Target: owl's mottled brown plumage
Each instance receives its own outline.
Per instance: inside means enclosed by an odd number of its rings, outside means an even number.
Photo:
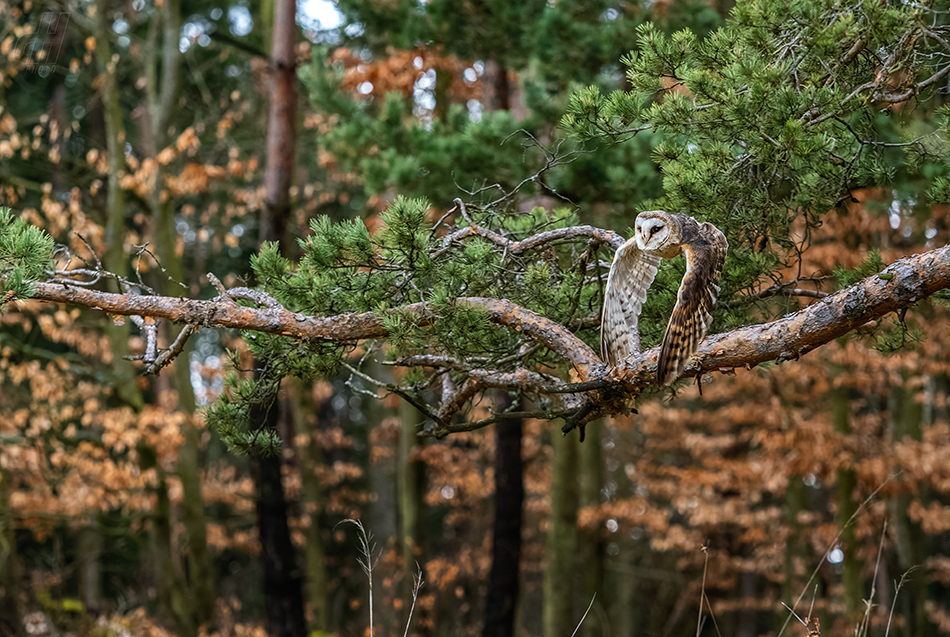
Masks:
[[[694,354],[711,324],[712,313],[719,291],[718,285],[728,245],[725,236],[711,224],[699,222],[685,214],[670,215],[662,211],[649,211],[637,216],[635,237],[626,242],[616,253],[608,278],[602,319],[601,350],[604,360],[612,366],[620,365],[640,352],[638,320],[647,292],[655,276],[660,258],[672,258],[681,253],[687,257],[687,270],[678,292],[676,305],[665,333],[658,362],[657,379],[660,384],[669,384],[681,375],[689,358]]]

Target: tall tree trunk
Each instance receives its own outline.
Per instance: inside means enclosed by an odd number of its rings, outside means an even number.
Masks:
[[[200,431],[194,424],[193,417],[189,417],[183,427],[184,440],[179,451],[178,466],[178,476],[182,485],[182,515],[188,542],[189,566],[189,579],[197,623],[201,625],[214,621],[216,598],[212,560],[207,541],[207,527],[203,497],[201,492],[200,461]],[[178,368],[188,371],[187,358],[178,364]],[[180,389],[185,383],[180,377],[177,384]],[[184,375],[176,369],[176,376]],[[193,395],[190,404],[194,404]],[[187,404],[182,400],[182,407]]]
[[[79,573],[80,593],[80,598],[86,612],[96,616],[101,608],[101,560],[103,543],[97,515],[93,515],[90,523],[78,529],[76,537],[76,553]]]
[[[200,475],[200,432],[194,424],[195,401],[190,372],[190,357],[194,343],[190,341],[173,363],[172,377],[180,408],[189,414],[182,427],[183,442],[179,452],[177,473],[182,485],[182,517],[186,533],[189,565],[188,572],[189,601],[197,626],[213,622],[215,614],[215,591],[212,561],[207,542],[207,527]],[[177,96],[181,54],[179,46],[182,19],[180,0],[165,0],[154,18],[161,23],[151,25],[145,63],[146,91],[148,102],[148,125],[142,127],[144,148],[154,157],[167,143],[171,110]],[[180,283],[188,284],[180,257],[177,253],[178,233],[175,224],[175,201],[170,197],[163,199],[163,167],[159,165],[149,201],[154,227],[156,253],[164,271],[155,286],[165,294],[177,295]],[[161,32],[161,73],[156,73],[159,55],[155,45],[159,25]],[[165,335],[170,343],[177,335],[177,329]]]
[[[854,523],[847,524],[859,505],[854,496],[857,481],[855,471],[849,468],[837,468],[838,525],[841,529],[841,540],[844,557],[842,564],[843,570],[843,580],[847,613],[854,620],[863,609],[863,595],[862,562],[857,556],[857,541]],[[851,410],[850,390],[846,385],[834,389],[832,394],[833,406],[833,425],[836,432],[848,436],[851,432],[850,418]]]
[[[264,587],[268,633],[279,637],[304,637],[307,633],[303,602],[302,573],[297,561],[289,530],[287,504],[281,477],[281,453],[270,455],[261,454],[255,459],[254,476],[257,487],[256,509],[264,570]],[[263,428],[276,429],[279,403],[275,403],[267,407],[255,409],[250,421]]]
[[[171,505],[166,475],[163,469],[157,466],[158,482],[155,487],[156,503],[152,518],[152,545],[155,564],[155,576],[160,616],[171,619],[179,635],[185,637],[197,635],[197,628],[195,624],[190,602],[182,585],[172,540],[172,532]]]
[[[188,414],[182,426],[182,444],[179,450],[177,473],[182,485],[182,514],[188,548],[190,599],[197,624],[207,624],[215,619],[215,586],[211,556],[207,543],[207,526],[203,497],[201,491],[200,460],[200,431],[194,424],[195,400],[190,371],[190,356],[193,349],[193,341],[188,341],[181,353],[172,364],[170,380],[177,394],[179,408]],[[165,271],[155,286],[167,294],[175,295],[178,282],[184,281],[185,274],[180,257],[176,254],[177,234],[174,224],[172,200],[161,201],[160,187],[156,187],[152,199],[156,231],[156,251]],[[170,344],[178,334],[176,329],[165,335]]]
[[[275,0],[274,5],[266,168],[264,205],[260,227],[260,240],[283,242],[290,212],[290,188],[293,176],[296,108],[295,64],[296,26],[296,0]],[[281,455],[260,455],[256,460],[257,513],[264,571],[264,591],[267,609],[267,630],[280,637],[303,637],[306,633],[302,583],[304,578],[297,562],[289,531],[287,505],[281,477]],[[254,411],[251,416],[251,427],[275,429],[277,421],[277,404]]]
[[[515,634],[517,610],[520,588],[520,559],[522,540],[521,532],[524,498],[524,484],[522,451],[523,421],[519,419],[508,419],[495,424],[495,443],[494,476],[495,483],[492,558],[482,637],[510,636]],[[485,69],[486,107],[492,111],[506,111],[510,109],[510,96],[507,67],[494,60],[487,60]],[[444,119],[448,112],[447,87],[451,80],[448,69],[436,77],[445,79],[445,104],[436,106],[444,109],[440,115]],[[497,411],[502,412],[509,408],[511,401],[507,394],[499,393]],[[545,627],[547,618],[547,589],[545,595]]]
[[[586,637],[598,637],[609,634],[610,630],[604,619],[604,545],[600,535],[600,529],[583,532],[583,540],[580,545],[578,553],[584,568],[584,579],[583,600],[587,603],[594,600],[591,612],[585,621],[582,634]],[[586,427],[586,438],[584,443],[580,445],[580,507],[593,507],[601,504],[601,493],[604,483],[602,435],[603,421],[599,421]]]
[[[614,536],[608,540],[607,547],[615,547],[606,563],[603,576],[604,590],[598,598],[606,607],[606,622],[611,628],[607,635],[625,635],[634,636],[646,632],[646,626],[649,619],[650,601],[645,600],[643,595],[639,594],[641,579],[635,568],[644,564],[647,539],[636,540],[629,534],[634,529],[630,529],[624,537]],[[617,486],[612,499],[620,501],[633,497],[638,484],[627,477],[624,466],[618,466],[609,478]],[[611,429],[613,441],[621,444],[625,437],[617,421],[613,419]],[[632,458],[641,455],[644,446],[631,440]],[[602,428],[599,437],[603,443],[604,432]]]
[[[109,174],[106,187],[105,242],[107,251],[102,259],[107,270],[124,275],[128,267],[124,252],[125,224],[125,195],[119,184],[119,177],[123,167],[125,133],[117,85],[116,68],[110,45],[111,15],[112,0],[96,0],[97,23],[96,54],[101,79],[101,91],[104,115]],[[132,362],[124,358],[129,352],[128,338],[129,334],[128,328],[110,325],[108,331],[112,355],[112,384],[121,400],[137,409],[143,407],[143,399],[136,381],[136,371]]]
[[[510,86],[507,69],[503,64],[493,60],[488,60],[485,65],[486,85],[488,94],[486,101],[488,109],[493,111],[510,110],[511,106]]]
[[[508,637],[515,634],[515,618],[520,586],[520,558],[522,541],[521,530],[523,514],[524,490],[522,448],[523,424],[522,419],[507,419],[495,424],[494,480],[495,484],[492,558],[485,612],[484,637]],[[507,410],[508,404],[501,404],[498,411]],[[498,402],[509,402],[506,397]]]
[[[297,93],[296,88],[296,51],[297,33],[295,0],[276,0],[274,4],[271,64],[270,102],[269,106],[264,206],[261,224],[261,240],[283,242],[290,215],[290,189],[292,184],[295,159]]]
[[[808,487],[804,481],[804,475],[793,474],[789,476],[785,494],[785,522],[788,532],[784,554],[784,565],[785,577],[782,588],[782,599],[794,601],[800,593],[805,583],[806,564],[810,562],[812,553],[809,547],[808,536],[799,519],[799,513],[808,510]],[[783,393],[783,385],[772,375],[770,382],[773,395],[778,398],[781,408],[780,416],[783,430],[788,431],[796,426],[795,418],[791,411],[793,406]],[[789,614],[784,608],[776,609],[775,621],[779,631],[789,618]]]
[[[435,105],[435,117],[439,120],[443,122],[447,121],[451,105],[449,97],[449,92],[453,79],[453,72],[451,68],[436,68]]]
[[[188,547],[190,597],[197,624],[202,625],[213,621],[215,614],[215,586],[211,556],[207,543],[207,527],[204,502],[201,490],[200,459],[200,442],[201,432],[194,424],[195,400],[190,371],[190,359],[194,341],[188,341],[181,353],[172,364],[170,380],[177,394],[179,408],[188,414],[182,426],[182,444],[179,450],[177,473],[182,485],[182,515]],[[161,202],[160,188],[156,188],[153,198],[156,228],[156,250],[165,270],[164,275],[156,286],[167,294],[176,295],[177,282],[183,282],[185,275],[181,260],[175,250],[177,239],[171,199]],[[177,335],[177,330],[171,331],[165,336],[170,344]]]
[[[116,63],[112,58],[110,44],[112,1],[108,0],[96,0],[97,20],[96,54],[102,79],[102,96],[109,167],[105,229],[106,253],[103,258],[106,269],[123,275],[129,269],[124,251],[125,224],[125,197],[118,180],[123,168],[124,145],[126,137],[119,98],[116,75]],[[156,588],[159,604],[165,611],[165,616],[172,618],[180,634],[192,635],[197,633],[190,611],[186,609],[189,600],[183,595],[175,567],[176,557],[172,550],[170,505],[166,480],[162,472],[160,481],[156,488],[156,508],[153,514],[152,538]],[[114,385],[121,400],[139,410],[145,404],[137,382],[137,372],[132,363],[124,358],[128,353],[128,328],[109,326],[108,331],[113,357]],[[143,469],[154,464],[154,448],[142,449]]]
[[[400,431],[396,475],[400,517],[400,543],[402,552],[404,597],[408,598],[405,608],[409,608],[412,603],[411,596],[414,578],[417,573],[418,554],[424,543],[422,520],[425,486],[425,464],[416,457],[418,449],[424,444],[424,440],[418,436],[416,425],[419,419],[418,411],[405,401],[400,401],[398,408],[398,415],[400,422]],[[425,624],[417,619],[413,625],[419,627]],[[417,608],[416,612],[421,614],[422,609]],[[413,633],[420,634],[418,629]]]
[[[566,637],[571,635],[580,618],[574,614],[573,591],[575,557],[577,548],[577,516],[578,498],[577,475],[579,442],[577,435],[563,435],[557,430],[552,433],[553,452],[551,498],[551,512],[547,540],[547,563],[544,576],[544,606],[543,613],[545,637]]]
[[[363,520],[366,530],[374,535],[382,551],[387,551],[389,542],[396,546],[399,533],[397,479],[397,462],[400,432],[396,420],[399,414],[398,408],[378,401],[365,405],[368,427],[368,465],[367,470],[368,490],[374,497],[368,508],[368,519]],[[396,592],[393,586],[384,586],[382,582],[394,583],[400,573],[389,560],[379,560],[373,583],[374,606],[373,611],[375,627],[381,634],[388,631],[388,627],[400,625],[401,617],[392,603],[380,603],[384,598],[395,597]],[[387,372],[378,363],[372,362],[369,371],[370,376],[379,377]]]
[[[805,583],[805,576],[806,566],[811,556],[808,546],[808,535],[799,520],[799,513],[808,510],[807,493],[807,486],[800,475],[790,475],[785,495],[786,523],[789,529],[784,553],[785,565],[785,580],[783,584],[782,599],[795,601],[800,593]],[[783,607],[776,611],[775,617],[779,626],[784,625],[790,614]]]
[[[613,632],[608,634],[634,636],[640,634],[649,634],[645,628],[649,615],[648,601],[638,594],[638,578],[634,575],[636,566],[640,563],[639,557],[640,549],[631,546],[609,562],[609,570],[605,575],[609,597],[609,617]]]
[[[326,411],[314,403],[311,384],[295,379],[293,415],[297,440],[302,442],[296,446],[298,468],[301,475],[301,512],[307,519],[305,555],[306,567],[306,601],[311,615],[310,630],[319,633],[329,633],[327,593],[327,577],[325,561],[325,549],[321,526],[321,514],[324,504],[324,496],[319,479],[320,469],[323,464],[323,453],[317,442],[316,434],[319,428],[319,414]]]
[[[97,614],[100,608],[101,596],[101,567],[102,539],[95,514],[89,524],[78,528],[76,538],[80,585],[80,598],[87,613]],[[63,160],[66,150],[67,128],[68,124],[66,112],[67,106],[65,82],[60,75],[53,75],[53,93],[50,106],[51,146],[58,158],[53,167],[52,181],[53,189],[58,193],[64,193],[69,186]],[[118,338],[124,337],[117,328],[112,327]],[[109,96],[110,100],[115,100],[114,92]],[[56,49],[61,50],[62,40]]]

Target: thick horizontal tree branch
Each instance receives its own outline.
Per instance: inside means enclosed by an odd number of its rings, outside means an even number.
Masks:
[[[345,342],[386,337],[388,333],[380,316],[375,313],[343,314],[330,317],[313,317],[291,312],[281,307],[254,308],[237,305],[229,296],[212,300],[194,300],[160,296],[109,293],[77,287],[65,282],[53,283],[34,283],[32,298],[101,310],[110,314],[146,316],[199,326],[231,328],[283,335],[293,338]],[[523,332],[570,362],[585,380],[592,366],[600,365],[600,361],[593,350],[565,327],[554,321],[504,299],[464,297],[455,301],[461,305],[485,312],[491,321]],[[437,319],[437,314],[428,303],[416,303],[400,308],[415,315],[420,324],[428,324]]]
[[[751,367],[767,361],[793,359],[889,313],[905,309],[940,290],[950,288],[950,245],[899,260],[882,271],[776,321],[743,327],[707,338],[685,371],[685,377],[741,367]],[[609,370],[590,347],[561,324],[504,299],[467,297],[456,300],[460,305],[485,312],[490,321],[517,331],[559,355],[573,366],[572,383],[557,380],[548,375],[523,369],[499,369],[485,359],[472,360],[469,369],[459,369],[458,360],[422,355],[396,362],[451,369],[468,375],[457,390],[446,377],[450,390],[435,413],[443,427],[464,402],[486,387],[501,387],[550,396],[561,395],[562,409],[552,405],[550,417],[570,412],[569,426],[580,425],[600,415],[624,411],[632,397],[654,382],[658,347],[647,351],[620,369]],[[117,315],[135,315],[206,327],[224,327],[278,334],[297,339],[345,342],[388,337],[383,318],[374,312],[315,318],[291,312],[277,304],[270,307],[245,307],[234,302],[231,290],[212,300],[195,300],[147,295],[105,293],[61,282],[32,284],[34,299],[91,308]],[[416,303],[396,310],[411,313],[421,326],[439,320],[436,310],[426,303]]]
[[[950,288],[950,245],[898,260],[879,273],[866,278],[801,310],[771,322],[747,326],[708,337],[701,346],[683,376],[694,376],[715,371],[753,366],[769,361],[782,362],[795,359],[825,344],[889,313],[905,309],[943,289]],[[655,381],[655,369],[659,347],[647,351],[616,374],[632,392],[636,392]]]

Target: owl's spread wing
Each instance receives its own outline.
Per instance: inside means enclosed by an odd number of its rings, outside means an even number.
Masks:
[[[692,233],[690,237],[684,237],[683,252],[687,261],[687,269],[678,292],[676,304],[664,336],[658,361],[657,380],[662,385],[671,383],[681,375],[689,358],[695,353],[706,334],[712,320],[712,312],[720,289],[718,283],[720,279],[728,245],[724,234],[708,222],[698,226],[698,233]]]
[[[601,358],[613,368],[640,352],[640,345],[638,325],[639,316],[649,288],[655,277],[661,257],[644,254],[637,246],[634,239],[630,239],[617,250],[609,272],[605,293],[601,330]]]

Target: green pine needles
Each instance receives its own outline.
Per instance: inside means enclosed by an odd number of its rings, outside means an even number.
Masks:
[[[14,215],[10,209],[0,206],[0,310],[10,301],[18,298],[23,299],[30,297],[30,282],[46,278],[48,271],[52,269],[54,242],[48,234]]]
[[[398,197],[382,215],[383,227],[371,236],[361,219],[334,223],[323,217],[311,220],[311,236],[299,242],[303,253],[297,268],[278,254],[276,245],[267,245],[251,264],[264,289],[290,310],[316,316],[378,311],[391,335],[388,339],[395,355],[427,352],[460,358],[510,354],[524,342],[489,322],[481,311],[456,304],[458,297],[483,297],[506,298],[563,323],[597,311],[596,290],[582,290],[583,274],[571,267],[578,254],[571,254],[572,246],[520,255],[506,254],[502,248],[482,238],[470,238],[463,242],[448,242],[437,234],[429,217],[431,205],[424,199]],[[576,224],[576,217],[564,211],[549,213],[539,209],[528,215],[497,216],[486,211],[472,210],[473,221],[504,233],[508,237],[528,236],[543,225],[547,230]],[[423,302],[439,320],[421,320],[416,312],[386,310]]]
[[[637,192],[636,210],[660,209],[691,214],[724,230],[731,244],[713,324],[722,331],[789,310],[789,298],[776,304],[749,293],[770,283],[782,290],[781,271],[796,267],[826,212],[845,206],[857,188],[912,184],[934,202],[949,201],[950,107],[939,107],[935,98],[950,73],[945,1],[922,5],[870,0],[854,5],[838,1],[740,0],[726,25],[702,38],[687,29],[668,34],[649,23],[639,26],[636,49],[622,59],[630,89],[605,93],[594,86],[573,93],[561,125],[581,138],[618,145],[644,133],[652,144],[652,162],[662,170],[663,195],[650,201]],[[515,255],[483,237],[445,243],[427,217],[430,205],[422,199],[398,198],[383,215],[384,228],[371,235],[361,221],[331,223],[327,217],[311,221],[312,236],[300,243],[305,255],[296,268],[268,245],[252,266],[265,289],[291,310],[323,316],[347,312],[379,311],[386,329],[389,358],[424,354],[466,368],[558,370],[564,363],[515,331],[499,328],[478,311],[455,301],[461,297],[503,297],[574,329],[588,343],[595,346],[604,272],[595,262],[612,256],[593,243],[565,242]],[[442,200],[451,175],[469,174],[467,156],[443,148],[463,130],[472,138],[462,149],[483,148],[476,136],[498,136],[500,119],[490,117],[480,125],[450,119],[429,130],[404,124],[404,103],[388,98],[374,118],[363,106],[347,104],[354,121],[334,129],[331,139],[351,139],[358,130],[374,132],[364,140],[374,151],[341,161],[361,170],[372,191],[388,187],[417,192],[437,181],[430,195]],[[510,199],[500,205],[470,206],[470,221],[514,240],[548,229],[578,223],[569,211],[513,213]],[[644,347],[659,341],[685,268],[684,260],[663,261],[640,320]],[[295,355],[320,361],[299,371],[334,370],[357,344],[341,344]],[[842,286],[881,269],[880,258],[873,254],[860,269],[836,272]],[[265,360],[271,361],[288,347],[280,338],[258,339]],[[425,401],[428,378],[421,367],[409,372],[416,399]],[[305,80],[329,88],[333,72],[315,63]],[[510,153],[496,149],[496,161],[485,159],[499,173],[510,174]],[[887,350],[907,341],[909,333],[901,323],[897,335],[885,337]],[[404,307],[425,302],[428,316]]]
[[[727,25],[700,41],[689,30],[666,35],[649,23],[639,27],[637,48],[623,59],[631,89],[603,95],[595,86],[575,93],[561,124],[579,136],[623,141],[643,131],[651,131],[662,140],[654,149],[654,160],[663,172],[665,197],[649,204],[669,211],[694,213],[726,230],[732,247],[743,245],[758,251],[768,242],[777,248],[794,252],[801,234],[819,224],[821,215],[843,203],[851,189],[890,184],[902,169],[911,178],[937,173],[929,192],[936,202],[948,200],[947,106],[937,110],[936,92],[946,84],[948,49],[945,22],[947,2],[922,5],[872,0],[854,5],[834,0],[738,2]],[[920,118],[921,110],[934,110],[935,118]]]
[[[584,240],[552,244],[514,254],[480,236],[451,241],[433,226],[429,201],[399,196],[382,215],[382,227],[371,234],[361,220],[332,223],[325,216],[311,220],[311,235],[299,242],[303,254],[297,266],[279,254],[275,244],[267,244],[251,263],[261,287],[287,309],[312,316],[331,316],[346,313],[377,312],[388,333],[386,355],[391,359],[417,355],[434,356],[463,365],[505,370],[524,366],[557,369],[565,363],[543,348],[534,347],[530,337],[490,322],[485,312],[457,301],[464,297],[505,298],[566,325],[583,326],[582,336],[591,344],[596,344],[601,289],[607,272],[588,274],[588,264],[593,264],[598,246],[588,246]],[[356,348],[358,343],[307,343],[270,335],[248,334],[244,337],[260,366],[251,379],[230,378],[230,395],[208,408],[207,418],[238,453],[276,442],[249,429],[253,409],[266,409],[276,396],[281,377],[332,378]],[[473,208],[468,211],[472,222],[503,235],[512,241],[544,231],[577,225],[577,217],[566,211],[505,215]],[[420,369],[410,370],[408,390],[424,403],[430,379]],[[459,227],[448,227],[450,236]],[[363,342],[360,347],[378,347]]]
[[[229,378],[230,392],[207,410],[207,417],[235,452],[276,452],[280,440],[267,424],[283,377],[335,377],[344,366],[363,381],[397,393],[425,411],[442,389],[464,384],[472,370],[529,373],[547,382],[565,370],[565,361],[518,330],[500,326],[475,299],[505,299],[565,326],[596,350],[602,292],[612,251],[603,246],[604,234],[575,234],[523,247],[518,241],[545,231],[578,225],[577,210],[525,210],[521,192],[559,196],[568,190],[586,206],[624,210],[629,225],[636,211],[660,208],[712,222],[726,233],[730,244],[714,319],[715,329],[725,330],[789,310],[794,300],[765,300],[806,277],[801,259],[825,213],[847,206],[856,188],[887,187],[922,203],[950,202],[950,107],[938,97],[950,78],[950,0],[920,4],[873,0],[850,4],[837,0],[739,0],[726,25],[701,37],[687,29],[667,34],[651,23],[638,27],[636,49],[622,59],[629,89],[607,93],[595,86],[574,92],[561,124],[577,138],[594,141],[588,153],[549,151],[537,140],[562,148],[552,127],[521,133],[539,160],[534,177],[524,179],[526,150],[511,141],[516,125],[509,113],[487,113],[476,123],[461,109],[450,109],[424,126],[408,115],[406,100],[395,96],[365,104],[339,92],[341,69],[324,66],[322,57],[301,74],[316,104],[339,121],[321,141],[345,170],[358,172],[365,192],[403,191],[432,198],[396,197],[371,232],[362,220],[332,221],[328,215],[312,219],[297,264],[283,257],[275,244],[266,244],[251,262],[259,287],[288,310],[317,317],[374,312],[387,333],[384,341],[304,342],[274,335],[244,334],[258,368]],[[29,295],[29,283],[50,270],[53,243],[47,235],[0,209],[0,302]],[[640,320],[644,348],[658,343],[665,327],[685,268],[684,259],[663,260]],[[396,359],[408,371],[399,388],[360,373],[355,356]],[[882,270],[881,258],[874,253],[858,270],[835,272],[842,286]],[[887,352],[914,339],[916,332],[901,323],[879,343]],[[436,220],[462,186],[473,201]],[[653,164],[642,160],[649,145]],[[655,166],[663,176],[660,194]]]

